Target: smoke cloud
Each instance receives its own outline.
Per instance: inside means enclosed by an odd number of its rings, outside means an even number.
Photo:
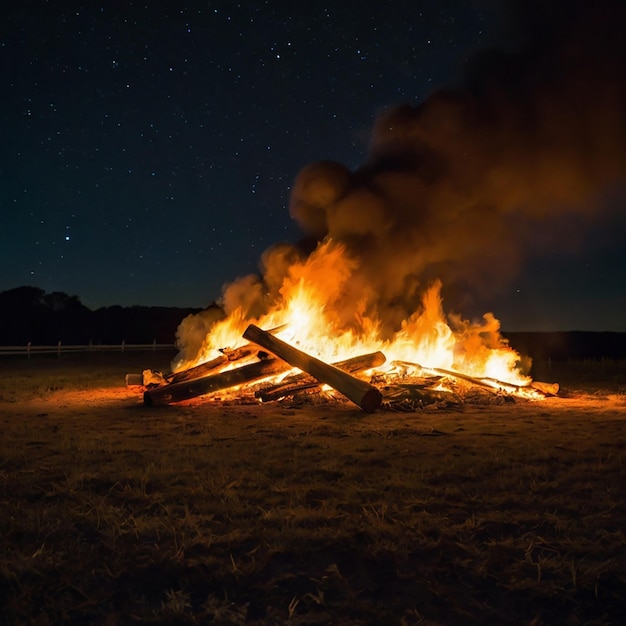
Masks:
[[[497,293],[518,271],[527,257],[547,251],[572,251],[584,243],[585,226],[604,217],[609,208],[624,204],[606,200],[619,188],[623,194],[626,157],[626,10],[622,3],[600,0],[590,3],[575,0],[569,3],[529,1],[508,4],[505,15],[511,33],[512,49],[480,51],[469,61],[462,83],[437,90],[418,106],[402,105],[383,112],[375,122],[366,160],[355,172],[333,161],[321,161],[302,168],[294,183],[288,211],[312,240],[342,247],[351,273],[336,301],[344,320],[370,313],[383,321],[383,332],[393,333],[419,305],[425,287],[437,278],[443,282],[447,303],[461,303],[467,292]],[[224,289],[225,312],[241,305],[252,316],[264,312],[279,295],[281,284],[307,255],[304,249],[283,244],[264,254],[261,277],[242,279]]]
[[[626,60],[624,7],[612,2],[566,4],[567,8],[546,3],[527,3],[511,6],[511,20],[525,30],[517,36],[526,46],[520,51],[482,51],[469,63],[464,84],[437,91],[419,106],[402,105],[382,113],[374,126],[367,161],[354,173],[337,163],[321,162],[305,167],[295,181],[289,213],[311,234],[341,242],[361,261],[359,273],[370,288],[373,306],[388,320],[388,313],[400,308],[392,323],[416,306],[424,282],[438,276],[451,294],[468,286],[475,291],[499,289],[514,276],[527,256],[542,251],[570,251],[583,242],[585,225],[603,217],[609,193],[624,183],[626,159]]]

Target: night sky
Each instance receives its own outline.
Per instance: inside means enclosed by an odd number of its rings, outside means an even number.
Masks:
[[[359,184],[372,186],[382,168],[397,167],[399,143],[371,136],[378,119],[399,105],[411,105],[405,117],[437,154],[453,160],[443,147],[447,131],[443,88],[472,94],[473,114],[499,138],[512,127],[511,141],[529,147],[525,155],[513,149],[501,161],[519,166],[524,193],[511,193],[500,209],[498,199],[450,176],[434,173],[437,188],[465,189],[479,206],[477,221],[485,219],[486,208],[506,215],[506,226],[494,231],[500,242],[488,256],[491,268],[499,266],[503,236],[524,232],[515,246],[515,271],[507,267],[504,280],[477,279],[478,272],[462,276],[465,293],[458,301],[471,315],[492,309],[506,330],[626,330],[626,230],[624,185],[626,133],[624,27],[622,2],[597,2],[594,16],[577,20],[544,3],[400,1],[268,2],[16,2],[1,10],[0,54],[2,61],[0,291],[28,285],[75,295],[89,308],[114,305],[205,307],[220,296],[224,284],[257,269],[262,252],[274,243],[303,238],[302,213],[290,198],[297,174],[310,163],[330,159],[362,173]],[[496,169],[504,185],[511,175],[492,150],[493,142],[482,130],[474,135],[490,147],[476,154],[471,178],[494,181]],[[527,161],[556,175],[524,175]],[[427,179],[434,159],[420,159],[420,181]],[[533,62],[542,69],[542,80],[531,81]],[[560,128],[535,121],[546,113]],[[565,186],[572,193],[544,191]],[[572,140],[582,125],[581,142]],[[429,229],[435,220],[423,218]]]

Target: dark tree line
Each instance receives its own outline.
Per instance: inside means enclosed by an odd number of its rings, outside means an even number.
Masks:
[[[198,313],[202,309],[135,306],[130,307],[112,306],[92,310],[82,304],[77,296],[70,296],[62,292],[47,293],[36,287],[24,286],[0,293],[0,345],[55,345],[60,341],[66,345],[109,344],[134,343],[138,344],[161,343],[174,343],[177,327],[184,318],[191,313]],[[602,332],[575,332],[528,333],[504,333],[516,350],[535,359],[544,360],[548,358],[556,360],[596,358],[603,357],[621,359],[626,358],[626,333]]]
[[[61,292],[48,293],[36,287],[23,286],[0,293],[0,345],[56,345],[59,341],[67,345],[105,344],[135,343],[139,344],[158,343],[174,343],[176,330],[183,318],[191,313],[198,313],[201,309],[135,306],[130,307],[112,306],[92,310],[82,304],[77,296],[71,296]]]

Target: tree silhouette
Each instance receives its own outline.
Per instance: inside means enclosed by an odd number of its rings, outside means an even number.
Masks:
[[[58,291],[48,293],[37,287],[23,286],[0,293],[0,309],[2,322],[0,326],[0,345],[56,345],[59,341],[67,345],[106,344],[121,344],[122,340],[127,343],[148,344],[154,341],[158,343],[174,343],[176,330],[182,319],[191,313],[198,313],[201,309],[166,307],[147,307],[143,306],[123,307],[118,305],[92,310],[82,304],[78,296]]]

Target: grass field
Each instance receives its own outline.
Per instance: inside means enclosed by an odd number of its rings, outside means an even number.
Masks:
[[[473,624],[594,625],[621,624],[626,613],[626,368],[622,362],[552,363],[548,373],[564,387],[560,396],[541,402],[471,402],[455,407],[432,406],[409,414],[381,411],[368,415],[346,402],[239,404],[198,399],[170,407],[143,407],[140,392],[124,386],[124,374],[150,368],[167,370],[170,354],[126,354],[0,359],[0,622],[11,625],[88,624],[304,624],[439,625]]]

